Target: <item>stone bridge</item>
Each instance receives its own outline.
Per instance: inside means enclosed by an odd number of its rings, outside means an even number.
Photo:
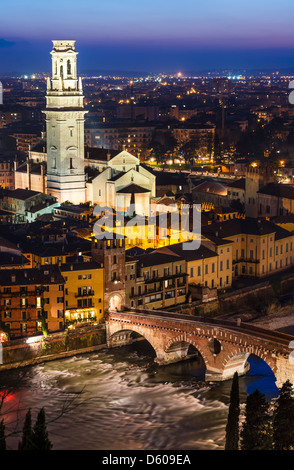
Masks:
[[[161,365],[178,362],[187,358],[190,345],[194,346],[203,359],[206,367],[206,380],[215,381],[221,381],[231,378],[236,370],[241,375],[246,373],[249,369],[248,358],[251,354],[257,356],[266,362],[273,372],[276,378],[276,383],[279,388],[288,379],[294,384],[294,362],[290,356],[289,343],[294,340],[292,336],[258,327],[245,323],[191,316],[167,312],[151,311],[140,309],[130,309],[120,312],[108,312],[106,320],[107,343],[110,348],[130,344],[133,340],[131,334],[135,332],[144,337],[152,346],[156,354],[155,361]]]

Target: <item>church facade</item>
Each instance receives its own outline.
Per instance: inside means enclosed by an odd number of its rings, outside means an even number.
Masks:
[[[141,165],[139,158],[124,150],[107,161],[103,170],[96,176],[87,183],[87,200],[93,204],[98,204],[110,207],[126,213],[132,212],[131,205],[135,205],[135,212],[140,215],[149,215],[149,209],[150,199],[155,197],[156,187],[156,180],[155,176]]]

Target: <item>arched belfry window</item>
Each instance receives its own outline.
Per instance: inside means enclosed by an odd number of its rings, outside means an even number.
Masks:
[[[71,73],[71,62],[68,58],[67,63],[67,74],[68,76],[71,75],[72,71]]]

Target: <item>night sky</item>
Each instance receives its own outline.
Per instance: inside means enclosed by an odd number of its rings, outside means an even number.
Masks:
[[[45,3],[38,0],[14,0],[0,4],[0,72],[13,72],[30,73],[50,70],[50,51],[52,47],[51,39],[76,39],[79,53],[79,71],[107,71],[164,72],[193,71],[208,69],[230,69],[235,70],[265,68],[294,68],[294,0],[148,0],[144,2],[137,0],[51,0]]]

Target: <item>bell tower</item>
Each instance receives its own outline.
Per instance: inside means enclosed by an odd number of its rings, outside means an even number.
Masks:
[[[52,60],[52,78],[47,79],[46,109],[44,112],[46,116],[47,150],[47,193],[56,197],[59,202],[69,201],[76,204],[85,202],[86,194],[86,188],[84,164],[84,114],[82,82],[77,76],[77,53],[75,49],[75,41],[60,40],[53,41]]]

